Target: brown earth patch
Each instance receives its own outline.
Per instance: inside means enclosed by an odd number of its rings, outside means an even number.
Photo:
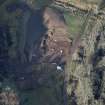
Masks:
[[[59,58],[60,58],[60,61],[59,62],[63,60],[61,59],[65,59],[68,55],[70,51],[70,41],[67,36],[68,35],[66,23],[65,23],[62,13],[59,12],[51,9],[52,8],[46,8],[44,12],[44,16],[43,14],[44,19],[44,23],[45,25],[48,29],[48,30],[43,38],[42,42],[41,43],[41,47],[43,51],[41,52],[45,52],[43,54],[43,59],[42,57],[41,61],[48,61],[57,63],[58,62],[54,59]]]

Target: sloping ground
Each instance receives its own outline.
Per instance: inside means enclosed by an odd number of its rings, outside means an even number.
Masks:
[[[44,51],[45,50],[46,50],[44,55],[43,54],[45,61],[47,57],[48,58],[50,57],[52,59],[47,60],[49,59],[46,60],[48,61],[57,63],[57,62],[59,63],[62,59],[62,58],[66,57],[69,53],[70,47],[70,41],[68,37],[68,33],[66,24],[64,19],[63,14],[56,10],[52,10],[51,8],[46,8],[44,12],[44,23],[45,25],[48,29],[48,31],[46,32],[42,42],[41,41],[41,46],[42,48],[45,47]],[[58,57],[58,61],[57,59]]]

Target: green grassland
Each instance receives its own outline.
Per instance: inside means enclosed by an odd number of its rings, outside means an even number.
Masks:
[[[74,37],[79,35],[82,33],[80,33],[85,19],[84,17],[80,16],[73,15],[69,13],[64,13],[64,17],[67,25],[68,27],[68,31],[71,37]]]
[[[78,13],[79,14],[75,14],[68,11],[70,10],[67,10],[64,8],[60,6],[55,5],[51,5],[50,7],[56,10],[62,11],[62,15],[63,15],[68,28],[68,33],[69,33],[68,37],[74,37],[80,35],[82,30],[81,30],[83,27],[86,17],[86,16],[83,15],[83,16]]]

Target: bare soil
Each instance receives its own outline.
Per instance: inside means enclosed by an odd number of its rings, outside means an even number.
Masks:
[[[43,38],[42,43],[41,41],[41,45],[42,49],[44,47],[46,51],[45,52],[43,56],[43,59],[40,60],[45,61],[47,61],[45,60],[56,63],[58,62],[54,61],[54,59],[62,57],[61,58],[60,60],[62,61],[62,59],[66,59],[66,58],[70,51],[70,41],[68,37],[66,36],[68,36],[67,27],[64,19],[62,13],[59,12],[51,9],[52,8],[46,8],[43,15],[44,19],[44,23],[45,25],[48,29],[48,30]],[[47,39],[46,37],[47,35]]]

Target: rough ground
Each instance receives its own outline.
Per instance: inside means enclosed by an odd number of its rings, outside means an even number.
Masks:
[[[43,59],[43,60],[55,63],[66,62],[66,58],[68,55],[70,51],[70,41],[68,37],[67,37],[68,35],[67,26],[64,19],[63,14],[57,11],[58,10],[53,10],[50,8],[46,8],[44,12],[44,16],[43,14],[44,19],[44,23],[45,25],[48,29],[48,31],[46,32],[44,37],[41,43],[41,47],[45,49],[42,50],[46,50],[43,52],[45,52],[43,56],[45,57],[41,59]]]

